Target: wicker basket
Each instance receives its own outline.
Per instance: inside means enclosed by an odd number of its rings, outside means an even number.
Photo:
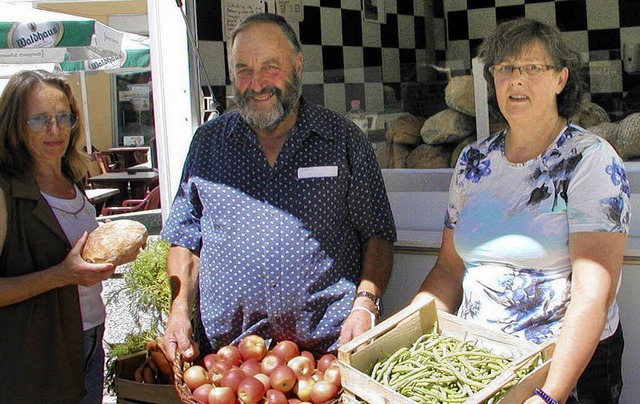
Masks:
[[[191,398],[191,392],[189,388],[184,381],[183,376],[184,371],[192,365],[188,362],[183,362],[180,356],[176,350],[176,355],[172,363],[174,374],[174,385],[178,396],[183,403],[188,404],[199,404]]]

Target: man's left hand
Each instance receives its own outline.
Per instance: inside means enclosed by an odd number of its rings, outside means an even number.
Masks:
[[[352,310],[348,317],[343,323],[338,343],[341,346],[352,340],[352,339],[369,330],[375,325],[375,319],[365,310]]]

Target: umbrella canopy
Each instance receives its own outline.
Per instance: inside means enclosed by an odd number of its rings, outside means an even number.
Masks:
[[[117,55],[104,56],[87,49],[87,60],[79,61],[65,61],[60,63],[57,68],[65,72],[82,71],[88,72],[99,71],[103,71],[107,73],[117,73],[136,72],[150,70],[150,42],[148,37],[125,32],[123,32],[120,50]]]
[[[147,37],[117,30],[92,19],[9,4],[3,4],[0,8],[0,77],[9,77],[21,70],[39,69],[80,74],[87,150],[91,150],[91,137],[89,124],[86,82],[86,72],[120,73],[146,71],[150,71],[150,43]]]
[[[89,50],[85,52],[87,60],[75,61],[68,60],[57,63],[22,63],[18,62],[4,63],[0,62],[0,77],[9,77],[21,70],[31,70],[40,69],[49,71],[72,72],[97,72],[102,71],[108,73],[121,73],[147,71],[151,70],[150,61],[150,43],[149,38],[139,35],[121,31],[122,35],[121,47],[117,53],[109,56],[102,56]]]
[[[10,4],[3,4],[0,8],[0,64],[23,64],[56,63],[94,58],[96,54],[102,57],[117,56],[121,49],[123,33],[93,19]]]

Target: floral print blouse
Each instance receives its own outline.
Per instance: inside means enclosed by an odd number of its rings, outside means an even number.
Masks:
[[[459,316],[537,343],[557,337],[570,300],[571,272],[568,239],[571,232],[619,232],[629,234],[629,186],[621,159],[607,142],[579,127],[569,123],[545,152],[536,158],[520,164],[511,163],[504,156],[506,129],[466,147],[460,155],[451,181],[445,226],[454,229],[455,248],[467,267],[463,279],[463,298],[458,311]],[[610,308],[602,339],[614,333],[619,321],[618,305],[614,302]]]

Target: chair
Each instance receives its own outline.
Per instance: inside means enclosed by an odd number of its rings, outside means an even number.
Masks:
[[[94,151],[91,156],[90,176],[107,173],[108,172],[117,171],[118,167],[117,162],[113,162],[111,156],[107,153],[98,151]]]
[[[121,171],[122,169],[120,166],[119,162],[115,161],[114,162],[114,157],[108,152],[106,152],[102,151],[104,152],[99,152],[99,157],[102,163],[102,164],[105,168],[105,172]]]
[[[106,206],[101,209],[101,216],[113,215],[154,209],[158,209],[160,206],[160,188],[159,185],[148,192],[144,198],[145,199],[129,199],[122,202],[121,206],[113,207],[108,207]]]

